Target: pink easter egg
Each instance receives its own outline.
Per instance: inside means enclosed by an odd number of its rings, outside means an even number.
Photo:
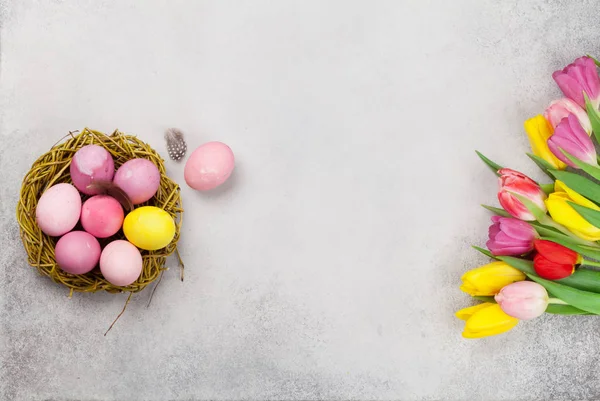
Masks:
[[[95,195],[99,193],[97,189],[90,189],[86,188],[94,181],[111,181],[114,175],[114,162],[110,153],[102,147],[97,145],[87,145],[79,149],[74,155],[70,167],[70,173],[73,183],[78,190],[87,195]]]
[[[235,162],[233,152],[226,144],[219,142],[210,142],[200,146],[191,154],[186,163],[184,171],[184,177],[187,184],[192,188],[201,191],[210,190],[217,187],[225,182],[229,177],[233,171]]]
[[[138,158],[125,162],[117,171],[114,176],[113,183],[123,190],[127,194],[134,205],[140,204],[145,202],[152,198],[156,193],[160,184],[160,173],[156,165],[149,160]]]
[[[124,219],[124,212],[119,202],[115,199],[107,195],[96,195],[84,202],[81,212],[81,222],[84,230],[98,238],[107,238],[117,233],[121,227]]]
[[[81,197],[78,191],[73,185],[65,183],[60,183],[51,187],[43,193],[39,200],[35,211],[37,224],[45,234],[52,236],[60,236],[68,232],[73,229],[79,220],[81,211]]]
[[[116,240],[107,245],[102,252],[100,259],[100,267],[103,277],[112,284],[118,286],[126,286],[131,284],[137,280],[142,272],[143,262],[140,252],[135,246],[128,242],[123,240]]]
[[[65,271],[72,274],[84,274],[92,270],[99,262],[101,251],[100,245],[97,239],[89,233],[82,231],[72,231],[60,238],[55,247],[55,253],[56,261],[60,268]]]

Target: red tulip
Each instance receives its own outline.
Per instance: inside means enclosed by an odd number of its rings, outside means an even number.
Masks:
[[[517,194],[529,200],[545,212],[546,208],[545,202],[546,195],[537,183],[525,175],[512,169],[504,168],[497,171],[500,175],[499,180],[499,185],[498,198],[501,205],[512,216],[522,220],[531,221],[537,220],[535,217],[527,208],[514,194]]]
[[[534,268],[536,272],[540,277],[551,280],[558,280],[570,276],[575,270],[575,265],[581,263],[582,259],[579,254],[563,246],[547,240],[534,240],[534,247],[537,252],[534,258]]]

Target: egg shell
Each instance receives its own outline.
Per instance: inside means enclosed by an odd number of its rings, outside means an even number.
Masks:
[[[52,236],[60,236],[68,232],[73,229],[79,220],[81,211],[81,197],[78,191],[73,185],[65,183],[61,183],[53,186],[44,192],[40,198],[36,207],[36,221],[38,225],[45,234]]]
[[[143,266],[143,260],[139,250],[135,246],[128,242],[123,240],[117,240],[108,244],[101,253],[100,260],[100,270],[105,279],[115,286],[126,286],[131,284],[137,280],[141,274]]]
[[[98,238],[107,238],[117,233],[121,227],[124,219],[124,213],[121,205],[117,200],[107,195],[96,195],[85,201],[82,207],[81,214],[81,222],[84,230]]]
[[[96,238],[90,234],[84,231],[73,231],[66,234],[60,238],[55,247],[55,255],[56,261],[60,268],[65,271],[72,274],[85,274],[92,270],[98,263],[100,258],[101,250],[100,244]]]
[[[117,171],[112,182],[119,187],[127,194],[134,205],[140,204],[145,202],[152,198],[156,193],[160,184],[160,173],[156,165],[149,160],[139,158],[126,161]]]
[[[192,188],[201,191],[210,190],[217,187],[225,182],[229,177],[233,171],[235,162],[233,152],[226,144],[219,142],[210,142],[200,146],[191,154],[186,163],[184,171],[184,177],[187,184]]]
[[[114,175],[114,161],[110,153],[102,147],[97,145],[86,145],[77,151],[74,155],[70,165],[70,173],[73,183],[78,190],[87,195],[97,195],[99,190],[89,189],[86,187],[91,184],[92,180],[103,181],[111,181]]]
[[[168,213],[161,209],[153,206],[144,206],[134,210],[127,215],[123,224],[123,230],[127,240],[139,248],[146,250],[157,250],[165,247],[172,241],[175,235],[175,224],[173,219]]]

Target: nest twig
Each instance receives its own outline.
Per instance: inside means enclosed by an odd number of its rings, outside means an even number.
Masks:
[[[17,210],[17,219],[19,223],[21,237],[28,256],[28,262],[42,274],[48,276],[54,281],[69,288],[69,292],[87,292],[106,291],[110,293],[117,293],[125,291],[133,293],[138,292],[157,279],[165,267],[166,258],[176,251],[180,233],[183,211],[180,195],[180,187],[166,175],[163,159],[154,149],[134,136],[125,134],[116,130],[109,136],[97,131],[86,128],[80,133],[70,133],[65,138],[69,139],[52,147],[49,151],[37,159],[23,180]],[[150,160],[158,167],[161,177],[160,186],[156,195],[147,202],[139,206],[155,206],[164,210],[172,216],[176,224],[176,233],[171,243],[164,248],[156,251],[141,251],[143,259],[143,269],[139,279],[127,287],[116,286],[105,280],[98,268],[82,275],[74,275],[66,272],[59,268],[55,260],[54,247],[58,239],[42,233],[35,220],[35,211],[39,198],[46,189],[58,183],[71,183],[69,168],[74,153],[82,147],[91,144],[100,145],[110,152],[117,168],[125,162],[134,158],[144,158]],[[124,239],[122,229],[115,236],[100,242],[102,246],[115,239]]]

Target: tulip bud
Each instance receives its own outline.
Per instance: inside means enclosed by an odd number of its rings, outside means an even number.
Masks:
[[[581,263],[582,257],[575,252],[563,246],[547,240],[534,240],[534,247],[537,252],[534,258],[534,269],[540,277],[551,280],[558,280],[569,276],[575,272],[575,265]]]
[[[566,156],[562,151],[563,150],[578,159],[588,164],[597,165],[597,159],[595,147],[591,139],[582,127],[577,117],[573,114],[569,114],[568,117],[562,119],[555,129],[554,133],[548,140],[548,146],[551,151],[558,159],[571,166],[577,168],[577,166],[570,160]]]
[[[544,160],[554,168],[556,169],[563,170],[568,166],[558,159],[550,150],[547,142],[553,133],[553,126],[540,114],[525,121],[524,126],[526,132],[530,143],[533,154]],[[574,103],[576,107],[580,106]]]
[[[498,198],[501,205],[512,216],[522,220],[531,221],[536,220],[535,216],[531,213],[525,205],[516,197],[512,194],[517,194],[529,200],[545,212],[547,207],[544,202],[546,195],[537,183],[525,175],[512,169],[504,168],[497,171],[500,175],[499,180],[499,185]]]
[[[589,241],[596,241],[600,240],[600,229],[591,224],[585,219],[572,207],[572,203],[598,211],[600,211],[600,208],[593,202],[566,186],[564,182],[557,180],[555,182],[555,191],[550,194],[546,202],[549,214],[555,222],[568,228],[571,232],[579,237]]]
[[[538,317],[544,313],[547,307],[549,300],[548,294],[545,288],[539,284],[531,281],[523,281],[506,285],[495,297],[496,301],[507,315],[523,320],[529,320]]]
[[[524,280],[526,277],[524,273],[502,261],[496,261],[468,271],[460,278],[463,282],[460,288],[463,291],[473,296],[492,296],[496,294],[505,286],[511,283]]]
[[[459,310],[455,315],[460,319],[466,322],[463,333],[463,337],[471,339],[492,336],[500,334],[510,330],[518,324],[519,320],[505,313],[498,304],[487,302]]]
[[[555,71],[552,76],[555,81],[565,96],[573,100],[581,107],[585,109],[585,102],[584,93],[587,95],[595,109],[597,109],[600,102],[600,81],[594,61],[590,58],[585,56],[577,59],[571,64],[567,65],[563,70]]]
[[[576,116],[579,122],[589,136],[592,132],[591,122],[585,110],[572,100],[568,98],[563,98],[552,101],[544,113],[544,116],[554,130],[562,120],[572,114]]]
[[[533,250],[533,242],[537,236],[537,233],[531,225],[523,221],[513,218],[507,218],[493,215],[492,220],[493,224],[489,228],[489,239],[486,245],[493,255],[500,256],[504,256],[511,255],[515,256],[524,254]]]

